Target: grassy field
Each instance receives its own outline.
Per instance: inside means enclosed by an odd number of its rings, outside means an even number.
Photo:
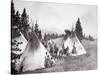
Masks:
[[[93,70],[97,69],[97,41],[93,41],[83,40],[82,43],[85,48],[87,52],[87,54],[85,55],[83,55],[75,57],[70,56],[64,57],[59,57],[57,61],[54,65],[53,67],[41,69],[33,71],[29,71],[25,73],[39,73],[52,72],[56,72],[71,71],[78,71],[89,70]]]

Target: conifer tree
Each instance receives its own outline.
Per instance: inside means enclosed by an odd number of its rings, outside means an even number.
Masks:
[[[39,25],[37,24],[37,20],[34,28],[36,29],[34,30],[36,34],[38,36],[38,40],[39,38],[41,41],[42,37],[42,34],[40,28],[39,30]]]
[[[29,25],[28,23],[29,19],[28,21],[29,18],[26,12],[26,11],[25,7],[21,16],[21,21],[22,27],[22,31],[28,31]]]
[[[83,36],[83,30],[81,26],[80,18],[79,17],[76,23],[75,32],[80,41],[82,40]]]
[[[26,11],[25,7],[21,16],[21,22],[20,29],[27,41],[28,39],[29,41],[29,36],[30,38],[29,33],[29,27],[30,29],[29,22],[29,18],[26,12]]]

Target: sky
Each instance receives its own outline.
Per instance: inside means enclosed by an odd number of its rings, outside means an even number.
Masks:
[[[59,3],[54,3],[38,2],[31,1],[17,0],[13,0],[15,5],[15,10],[18,10],[21,14],[24,8],[26,8],[26,11],[29,16],[30,20],[32,23],[36,23],[36,19],[39,25],[39,27],[42,31],[51,32],[56,32],[62,34],[60,33],[64,33],[64,30],[67,29],[71,29],[73,25],[74,26],[75,26],[77,19],[80,18],[82,29],[83,27],[83,31],[86,35],[90,35],[89,34],[96,38],[97,38],[98,27],[97,20],[97,6],[93,5],[85,5],[69,4],[63,3],[65,4]]]

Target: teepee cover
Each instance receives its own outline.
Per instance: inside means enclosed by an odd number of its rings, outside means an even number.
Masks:
[[[75,35],[72,37],[69,36],[65,42],[64,44],[64,48],[68,48],[67,47],[69,48],[68,53],[72,56],[74,56],[86,54],[86,51],[83,46],[78,39],[76,35]],[[73,48],[75,47],[76,52],[73,54],[72,52],[74,49]]]
[[[26,48],[21,57],[19,61],[19,63],[17,63],[17,65],[16,69],[19,71],[25,72],[26,71],[30,71],[31,69],[31,71],[42,68],[45,68],[45,56],[48,55],[50,56],[50,54],[49,54],[46,49],[39,40],[36,35],[35,32],[32,31],[31,34],[31,36],[26,46]],[[45,53],[47,52],[47,54]]]

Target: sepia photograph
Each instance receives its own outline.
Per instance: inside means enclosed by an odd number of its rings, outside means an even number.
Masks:
[[[75,4],[64,3],[46,2],[18,0],[12,0],[10,1],[10,5],[11,13],[10,11],[11,21],[11,59],[10,63],[11,67],[11,74],[26,74],[43,73],[60,72],[79,71],[92,70],[96,70],[97,68],[97,51],[98,33],[97,10],[98,10],[96,5]]]

